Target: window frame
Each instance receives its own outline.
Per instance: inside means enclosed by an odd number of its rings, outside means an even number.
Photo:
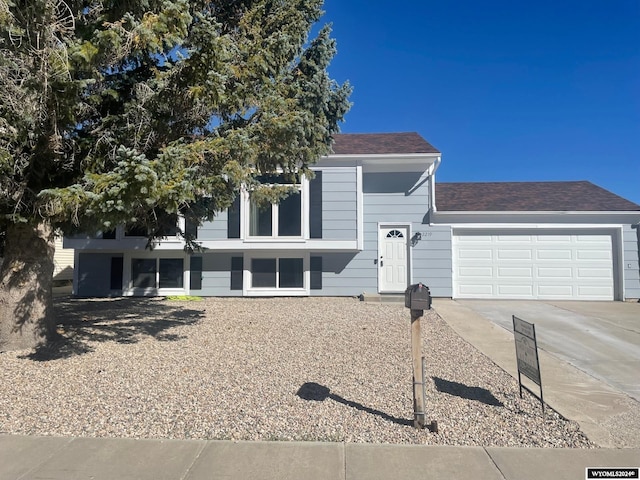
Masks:
[[[243,295],[248,296],[308,296],[310,293],[310,252],[305,252],[274,251],[272,252],[256,252],[246,253],[244,257]],[[275,287],[253,287],[253,259],[275,259],[276,267]],[[297,259],[302,260],[302,287],[280,287],[280,259]]]
[[[251,235],[251,213],[252,209],[251,198],[251,191],[246,188],[242,188],[240,195],[240,239],[253,242],[277,242],[296,241],[309,239],[309,180],[303,175],[299,183],[293,184],[281,184],[297,187],[300,197],[300,235],[280,235],[279,213],[280,209],[280,203],[273,203],[271,206],[271,235]]]
[[[187,294],[190,288],[190,257],[182,252],[169,251],[164,252],[158,251],[151,253],[140,251],[125,252],[123,256],[124,269],[123,276],[123,296],[154,296],[177,295]],[[182,287],[160,287],[160,268],[161,260],[178,260],[182,261],[182,275],[181,279]],[[153,286],[143,287],[138,287],[134,286],[133,270],[133,261],[137,259],[155,262],[155,280]]]

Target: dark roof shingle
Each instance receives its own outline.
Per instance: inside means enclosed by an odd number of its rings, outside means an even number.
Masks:
[[[404,154],[427,153],[440,153],[437,149],[430,144],[416,132],[406,132],[402,133],[385,133],[363,134],[338,134],[334,135],[333,153],[339,155],[372,154]]]
[[[435,202],[438,212],[468,211],[473,212],[564,211],[640,211],[640,206],[588,181],[564,181],[560,182],[489,182],[467,183],[435,183]]]

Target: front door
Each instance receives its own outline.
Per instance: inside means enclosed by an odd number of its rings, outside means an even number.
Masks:
[[[406,290],[408,283],[408,226],[385,226],[379,228],[379,256],[378,260],[379,272],[379,291],[382,293],[400,293]]]

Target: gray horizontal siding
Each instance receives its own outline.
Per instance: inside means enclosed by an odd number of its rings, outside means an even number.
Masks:
[[[639,259],[640,253],[640,230],[637,226],[632,228],[629,224],[623,227],[623,266],[625,290],[624,294],[625,298],[632,299],[640,298],[640,263]]]
[[[192,295],[207,296],[242,296],[242,290],[231,290],[231,258],[237,256],[242,257],[242,253],[206,253],[202,255],[203,260],[202,275],[202,290],[191,290]]]
[[[343,167],[345,168],[322,169],[322,238],[329,240],[355,240],[357,236],[357,172],[355,167]]]
[[[204,222],[198,229],[198,240],[223,240],[227,239],[227,211],[224,211],[217,214],[213,221],[209,222]]]

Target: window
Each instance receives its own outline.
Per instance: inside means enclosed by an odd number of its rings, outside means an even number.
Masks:
[[[159,288],[183,288],[183,259],[169,258],[161,258],[159,261]]]
[[[281,258],[279,261],[279,288],[303,288],[304,284],[303,279],[303,258]]]
[[[255,258],[251,260],[251,288],[289,289],[293,288],[298,289],[304,288],[304,262],[302,258]]]
[[[288,196],[277,204],[259,205],[255,201],[250,201],[250,212],[249,235],[256,237],[300,237],[302,233],[302,196],[300,191],[299,191]]]
[[[276,285],[276,259],[252,259],[252,287],[257,288],[274,288]]]
[[[244,190],[238,194],[234,202],[227,210],[227,239],[267,239],[322,238],[322,171],[317,171],[314,178],[309,180],[291,175],[264,175],[259,178],[263,185],[284,185],[292,187],[292,193],[278,203],[261,205],[253,201],[251,192]]]
[[[131,272],[132,288],[147,289],[166,288],[181,289],[184,285],[184,262],[182,258],[162,258],[158,259],[152,258],[133,258],[131,261]]]
[[[133,288],[155,288],[156,284],[155,282],[156,274],[156,259],[146,259],[134,258],[132,261],[132,284]]]

